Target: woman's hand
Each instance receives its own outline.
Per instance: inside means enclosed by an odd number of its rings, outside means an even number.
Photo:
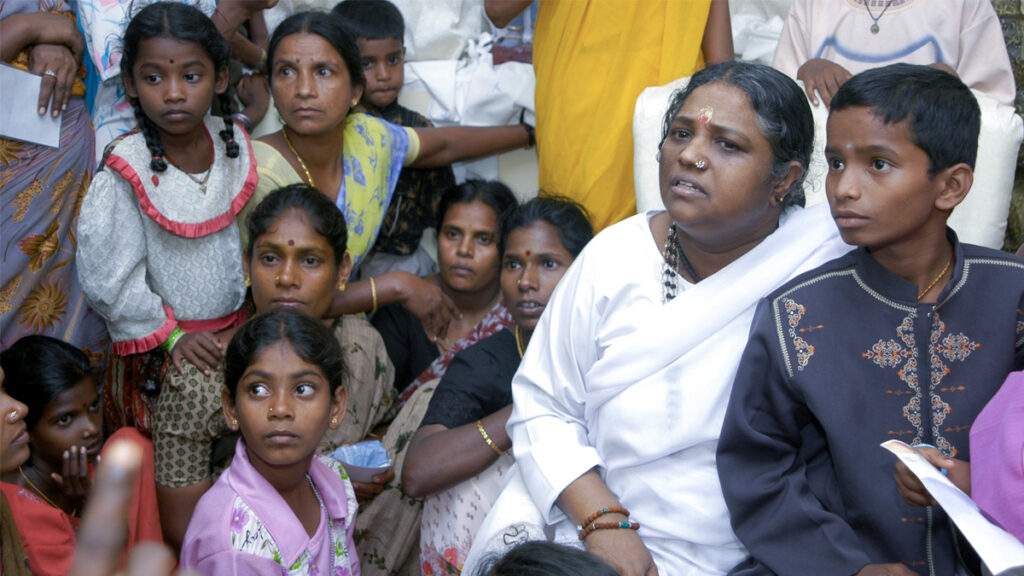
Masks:
[[[946,471],[947,477],[952,483],[966,493],[970,495],[970,464],[966,461],[946,457],[936,449],[931,447],[916,447],[917,452],[937,468]],[[919,478],[902,462],[897,461],[894,477],[898,491],[908,504],[921,507],[937,505]]]
[[[807,60],[798,70],[797,78],[804,82],[804,87],[809,99],[814,106],[818,105],[818,99],[814,91],[820,94],[827,108],[830,104],[831,100],[840,87],[852,76],[845,68],[831,61],[819,58]]]
[[[627,529],[608,529],[592,531],[585,541],[586,550],[614,568],[621,576],[656,576],[658,572],[650,553],[635,530]],[[617,521],[626,517],[618,515],[610,519]]]
[[[373,477],[370,483],[357,482],[353,480],[352,484],[355,491],[358,502],[362,503],[371,500],[383,491],[388,483],[392,481],[395,477],[394,469],[389,467],[386,471]]]
[[[450,323],[454,318],[461,318],[461,313],[450,298],[441,289],[439,284],[407,272],[395,272],[391,274],[403,274],[403,288],[399,302],[419,319],[429,340],[434,342],[445,337]]]
[[[187,360],[209,377],[212,369],[216,369],[220,364],[223,357],[222,347],[217,335],[208,331],[203,332],[187,333],[181,336],[171,352],[171,359],[180,376],[184,374],[183,360]]]
[[[32,14],[35,37],[33,44],[46,44],[63,45],[70,49],[80,63],[85,47],[84,40],[74,21],[67,16],[57,13],[47,13],[41,12]]]
[[[89,472],[87,451],[85,447],[72,446],[69,450],[63,452],[62,474],[52,473],[51,477],[61,488],[63,492],[71,500],[78,502],[84,501],[89,492],[92,483]]]
[[[37,105],[39,115],[44,115],[49,107],[52,116],[57,117],[65,110],[70,99],[72,86],[78,69],[79,61],[68,47],[55,44],[37,44],[29,51],[29,72],[43,76]]]
[[[244,108],[242,112],[252,121],[254,128],[259,125],[268,110],[270,99],[270,94],[266,79],[262,74],[243,75],[236,86],[238,97]]]

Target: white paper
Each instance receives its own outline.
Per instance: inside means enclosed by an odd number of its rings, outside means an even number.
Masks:
[[[1006,575],[1019,576],[1024,575],[1024,545],[1014,537],[988,520],[971,498],[949,481],[941,472],[910,446],[898,440],[889,440],[880,445],[897,456],[922,482],[927,490],[944,510],[972,545],[982,560],[995,576]]]
[[[50,109],[43,115],[38,114],[37,105],[41,87],[42,77],[11,66],[0,64],[0,82],[3,104],[0,108],[0,135],[9,138],[56,148],[60,141],[62,115],[55,118],[51,116]]]

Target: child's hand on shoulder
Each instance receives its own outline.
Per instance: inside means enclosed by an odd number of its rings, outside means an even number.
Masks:
[[[183,361],[186,360],[198,368],[205,375],[209,376],[212,370],[217,369],[221,364],[224,349],[217,335],[208,331],[183,334],[171,351],[171,359],[180,376],[184,374],[184,368]]]
[[[830,105],[831,100],[840,87],[853,75],[841,66],[829,60],[820,58],[815,58],[807,61],[798,69],[797,79],[802,81],[808,97],[813,105],[817,106],[819,102],[815,92],[819,94],[826,107]]]

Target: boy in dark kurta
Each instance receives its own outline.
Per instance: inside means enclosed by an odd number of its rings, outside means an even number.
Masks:
[[[945,221],[972,185],[980,121],[979,107],[969,89],[953,75],[922,66],[895,65],[863,72],[845,83],[832,100],[827,128],[827,199],[844,241],[859,248],[787,283],[759,305],[733,390],[718,449],[719,472],[733,527],[752,557],[734,570],[734,574],[825,575],[954,575],[958,562],[949,520],[939,508],[912,508],[905,503],[893,483],[894,458],[878,444],[894,437],[910,444],[931,443],[947,456],[969,461],[969,425],[1007,376],[1024,365],[1024,261],[1008,254],[960,243]]]
[[[404,20],[399,10],[387,0],[347,0],[336,5],[331,12],[343,21],[356,37],[367,86],[357,109],[404,127],[432,127],[432,123],[421,115],[398,104],[397,99],[404,82]],[[395,270],[401,270],[424,276],[436,272],[436,267],[428,254],[418,249],[424,229],[435,225],[438,201],[445,190],[456,185],[451,166],[423,169],[403,168],[371,256],[362,266],[361,273],[364,278]]]

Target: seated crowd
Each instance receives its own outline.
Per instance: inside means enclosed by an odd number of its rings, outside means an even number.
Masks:
[[[952,0],[948,15],[919,0],[793,0],[774,67],[733,60],[727,0],[687,2],[684,62],[651,78],[597,78],[611,105],[572,113],[623,130],[639,91],[648,83],[690,76],[665,109],[657,158],[662,209],[636,214],[614,176],[632,170],[632,154],[607,171],[609,190],[591,194],[610,144],[550,119],[575,97],[548,75],[593,73],[608,53],[584,48],[620,14],[628,36],[654,15],[682,17],[679,3],[541,0],[537,28],[538,112],[540,179],[559,183],[524,201],[499,180],[456,179],[451,164],[535,145],[532,125],[437,126],[397,102],[403,84],[405,21],[389,0],[344,0],[327,11],[297,11],[269,30],[263,16],[276,0],[120,2],[125,17],[116,36],[93,31],[95,8],[68,0],[0,1],[0,58],[40,76],[39,114],[61,118],[59,148],[0,137],[4,264],[0,297],[0,571],[5,574],[223,574],[726,575],[980,575],[987,569],[919,479],[878,444],[895,438],[909,445],[972,498],[991,521],[1024,542],[1024,259],[960,241],[946,220],[972,189],[982,117],[972,88],[1011,104],[1016,93],[991,0]],[[825,204],[805,206],[804,186],[814,149],[813,105],[827,106]],[[531,5],[530,0],[485,0],[486,14],[500,26]],[[281,124],[250,137],[273,104]],[[116,44],[116,57],[97,60],[96,37]],[[620,194],[626,204],[589,209]]]

